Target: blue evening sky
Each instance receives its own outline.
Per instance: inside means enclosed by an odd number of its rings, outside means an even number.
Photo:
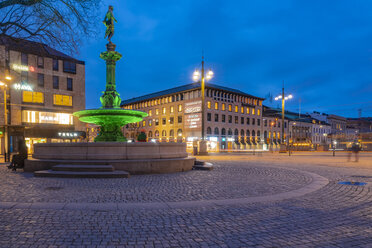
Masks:
[[[126,99],[190,83],[193,70],[200,66],[202,49],[204,49],[207,68],[212,68],[215,73],[212,83],[241,90],[249,94],[264,97],[270,93],[275,96],[281,92],[282,80],[285,81],[286,91],[293,94],[294,98],[286,103],[289,110],[298,111],[301,100],[301,112],[318,111],[350,117],[358,117],[358,109],[362,109],[362,116],[372,116],[372,1],[364,0],[314,0],[308,1],[292,0],[155,0],[105,1],[101,11],[102,20],[109,4],[114,5],[114,14],[118,22],[115,27],[115,34],[112,40],[117,46],[117,51],[123,54],[123,59],[117,63],[116,77],[117,89],[123,99]],[[106,42],[103,38],[105,29],[103,23],[97,23],[98,36],[86,41],[78,58],[86,61],[86,108],[100,107],[99,97],[105,86],[105,65],[103,60],[99,59],[99,52],[104,51]]]

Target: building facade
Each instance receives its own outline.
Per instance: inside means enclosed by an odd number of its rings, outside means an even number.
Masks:
[[[72,113],[79,110],[85,109],[85,63],[71,57],[40,43],[23,40],[12,39],[6,36],[0,36],[0,80],[8,85],[0,89],[5,93],[0,94],[1,103],[7,102],[0,109],[0,121],[3,132],[8,129],[8,146],[10,152],[17,150],[16,145],[17,139],[25,139],[30,152],[32,153],[33,144],[47,142],[73,142],[82,139],[85,135],[85,125],[73,117]],[[4,154],[5,137],[1,137],[0,151]]]
[[[145,132],[149,141],[160,142],[186,142],[190,150],[201,137],[202,105],[200,83],[194,83],[147,95],[123,101],[121,106],[125,109],[141,110],[149,114],[142,122],[127,125],[123,131],[125,136],[129,139],[136,140],[136,138],[141,131]],[[234,149],[250,149],[262,147],[262,137],[263,133],[262,122],[262,104],[263,98],[258,97],[233,89],[212,84],[207,83],[205,90],[204,134],[208,141],[208,147],[209,151],[214,151]]]

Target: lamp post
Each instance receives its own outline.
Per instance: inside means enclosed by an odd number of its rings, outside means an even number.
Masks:
[[[285,127],[284,129],[285,121],[285,101],[293,98],[293,96],[291,94],[287,96],[285,96],[284,91],[284,83],[283,81],[282,94],[276,97],[275,96],[275,100],[277,100],[281,99],[282,103],[282,127],[281,144],[281,149],[279,150],[283,151],[284,150],[282,145],[284,145]]]
[[[214,74],[212,70],[210,68],[207,73],[206,71],[205,73],[204,64],[204,56],[202,56],[202,66],[201,71],[197,70],[194,71],[193,76],[193,80],[196,82],[200,80],[201,78],[201,96],[202,100],[201,115],[201,140],[199,146],[199,155],[206,155],[208,154],[207,149],[207,145],[205,135],[205,106],[205,83],[206,79],[208,81],[212,78]]]
[[[7,84],[4,82],[0,81],[0,86],[3,90],[4,94],[4,162],[5,162],[9,161],[9,157],[10,158],[8,149],[9,149],[8,129],[8,125],[7,104],[7,90],[6,92]],[[6,76],[5,79],[9,81],[12,79],[10,76]]]

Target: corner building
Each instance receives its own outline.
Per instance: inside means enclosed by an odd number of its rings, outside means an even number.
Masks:
[[[194,142],[201,139],[202,108],[201,89],[200,83],[193,83],[170,89],[122,101],[121,108],[143,111],[149,114],[142,122],[127,125],[123,131],[124,135],[130,140],[136,140],[137,135],[142,131],[146,133],[148,141],[159,142],[186,142],[189,149],[191,149]],[[208,142],[208,151],[214,151],[236,149],[247,149],[262,148],[262,144],[260,144],[262,132],[262,104],[263,98],[257,97],[235,89],[219,86],[214,84],[206,83],[205,88],[205,95],[204,132]]]
[[[16,152],[18,139],[25,139],[30,153],[33,153],[33,144],[49,142],[77,142],[85,137],[85,124],[81,122],[71,114],[76,111],[85,109],[85,63],[51,48],[44,44],[18,39],[13,39],[6,36],[0,36],[0,80],[8,85],[1,88],[0,100],[4,104],[4,95],[2,91],[6,92],[7,123],[5,123],[4,108],[2,103],[0,110],[0,121],[3,131],[6,124],[8,128],[8,146],[10,152]],[[4,153],[5,140],[2,136],[0,152]],[[5,81],[5,76],[10,76],[11,80]]]

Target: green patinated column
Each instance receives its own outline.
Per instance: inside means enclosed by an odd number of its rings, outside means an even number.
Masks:
[[[110,42],[106,45],[107,49],[107,51],[100,54],[100,58],[104,59],[106,62],[106,89],[100,99],[102,106],[101,108],[120,108],[120,106],[121,100],[120,95],[116,90],[115,73],[116,65],[116,61],[120,60],[122,56],[121,54],[115,51],[115,49],[116,45]]]
[[[106,88],[102,95],[100,99],[102,105],[101,109],[120,109],[121,100],[120,95],[116,90],[115,72],[116,68],[116,61],[120,60],[122,56],[121,54],[115,51],[116,45],[111,42],[106,45],[108,51],[100,53],[100,57],[106,61]],[[121,131],[121,127],[124,124],[122,120],[118,121],[108,116],[106,120],[100,122],[101,128],[99,135],[95,138],[95,142],[110,141],[126,141],[126,139],[123,135]]]

